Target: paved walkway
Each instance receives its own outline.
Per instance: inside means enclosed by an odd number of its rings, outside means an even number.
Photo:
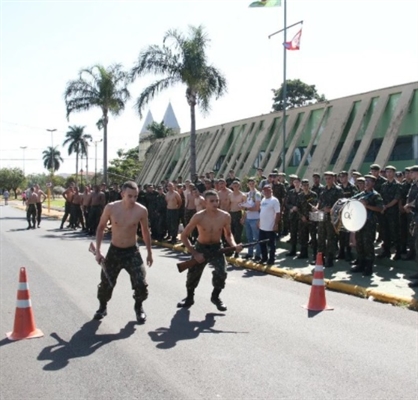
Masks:
[[[350,269],[351,265],[346,261],[336,260],[333,268],[325,269],[326,288],[333,290],[387,303],[418,310],[418,288],[408,288],[408,276],[418,272],[417,263],[412,261],[394,261],[387,259],[376,259],[373,276],[364,278],[361,274],[351,274]],[[228,258],[229,262],[235,267],[251,269],[311,284],[313,267],[309,264],[308,260],[300,260],[293,257],[285,257],[289,247],[286,242],[289,237],[281,238],[280,247],[276,253],[276,261],[274,266],[267,266],[261,265],[241,259]],[[53,208],[48,212],[44,206],[43,216],[52,218],[61,219],[64,211],[59,208]],[[167,243],[160,243],[156,242],[153,244],[172,248],[178,251],[185,251],[184,247],[177,245],[173,246]],[[17,208],[24,209],[21,202],[9,200],[9,204]]]

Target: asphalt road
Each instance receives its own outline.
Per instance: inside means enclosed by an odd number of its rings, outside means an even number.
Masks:
[[[0,206],[1,269],[0,281],[1,293],[0,331],[4,333],[13,328],[19,267],[26,266],[36,324],[45,334],[44,338],[10,342],[6,338],[0,341],[1,400],[30,399],[276,399],[418,399],[418,314],[400,307],[380,304],[337,293],[327,292],[327,302],[335,309],[310,316],[301,306],[307,303],[311,287],[294,281],[231,267],[223,297],[229,311],[220,314],[210,302],[211,284],[210,268],[206,270],[196,294],[196,304],[189,310],[177,310],[176,303],[185,296],[185,274],[178,274],[175,263],[179,255],[166,249],[154,249],[154,265],[148,272],[150,295],[145,304],[148,319],[145,325],[136,325],[129,276],[123,272],[108,307],[108,316],[101,322],[91,320],[97,307],[96,290],[100,270],[88,250],[88,239],[69,230],[60,231],[58,220],[44,220],[40,229],[27,231],[23,212],[9,207]]]

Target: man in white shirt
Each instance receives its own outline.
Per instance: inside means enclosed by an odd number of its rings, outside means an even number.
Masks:
[[[275,260],[276,243],[276,232],[278,232],[280,223],[280,201],[272,195],[272,188],[270,184],[266,184],[263,188],[263,192],[264,198],[261,200],[260,207],[259,236],[259,240],[269,239],[269,243],[260,243],[261,254],[262,258],[261,263],[266,263],[269,265],[273,265]]]

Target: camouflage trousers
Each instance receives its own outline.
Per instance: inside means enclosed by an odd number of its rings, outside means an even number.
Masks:
[[[289,218],[290,242],[292,247],[296,248],[298,241],[299,220],[299,216],[296,212],[291,212]]]
[[[309,236],[311,239],[311,246],[314,253],[316,254],[317,250],[317,223],[312,221],[308,221],[304,222],[301,220],[299,220],[299,242],[302,249],[308,249]]]
[[[89,230],[90,234],[95,234],[101,217],[103,211],[103,207],[99,205],[95,205],[90,207],[89,218]]]
[[[33,227],[34,226],[35,228],[36,218],[36,208],[35,204],[29,204],[27,210],[26,215],[29,226],[30,226],[32,220]]]
[[[177,238],[179,225],[179,210],[177,209],[167,209],[167,214],[166,212],[167,220],[167,226],[168,236],[169,236],[173,239]]]
[[[224,254],[218,253],[216,252],[222,248],[221,243],[211,244],[202,244],[196,241],[195,249],[205,257],[205,262],[197,265],[189,269],[187,274],[186,287],[188,291],[193,291],[198,285],[205,267],[208,263],[215,268],[212,273],[212,284],[214,288],[220,290],[224,288],[227,276],[226,265],[226,260]]]
[[[372,220],[368,219],[365,224],[363,228],[355,233],[356,243],[356,248],[357,256],[359,260],[369,260],[374,261],[375,255],[374,244],[376,236],[376,223]]]
[[[113,290],[116,285],[118,276],[122,269],[126,270],[130,276],[132,290],[134,290],[133,298],[138,302],[144,301],[148,296],[148,292],[146,278],[146,270],[137,246],[134,246],[126,248],[119,248],[111,244],[106,256],[105,263],[107,273],[113,286],[113,289],[109,284],[108,280],[103,271],[101,271],[101,281],[98,287],[97,297],[100,303],[106,303],[111,299]]]
[[[386,210],[386,211],[383,215],[382,221],[383,233],[383,248],[388,251],[390,251],[391,247],[395,246],[396,250],[400,250],[400,237],[399,233],[400,227],[399,214],[399,210],[397,205],[394,206]]]
[[[237,243],[241,243],[242,239],[243,228],[243,224],[241,222],[242,216],[242,212],[240,211],[236,211],[238,212],[230,212],[231,218],[231,231],[233,235],[236,242]]]
[[[335,231],[334,227],[330,219],[330,215],[326,213],[324,221],[318,222],[318,252],[321,252],[327,256],[330,255],[334,256],[336,252],[337,235]]]

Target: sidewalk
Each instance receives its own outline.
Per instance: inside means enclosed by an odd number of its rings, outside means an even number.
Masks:
[[[370,277],[364,277],[360,274],[351,274],[350,269],[351,265],[347,262],[335,259],[333,268],[325,269],[325,282],[328,289],[386,303],[409,308],[418,311],[418,288],[409,288],[407,277],[418,272],[418,264],[413,261],[394,261],[387,259],[375,259],[374,274]],[[276,255],[276,261],[274,266],[265,266],[239,258],[227,258],[229,263],[235,266],[260,271],[277,276],[284,277],[311,284],[313,267],[308,260],[300,260],[293,257],[286,257],[289,247],[287,241],[289,237],[283,237],[280,242]],[[64,211],[59,208],[51,209],[49,213],[44,205],[43,216],[52,218],[61,219]],[[154,245],[170,248],[177,251],[185,252],[185,248],[179,244],[174,246],[168,243],[161,243],[154,241]],[[23,210],[26,208],[19,201],[9,201],[10,205]]]

